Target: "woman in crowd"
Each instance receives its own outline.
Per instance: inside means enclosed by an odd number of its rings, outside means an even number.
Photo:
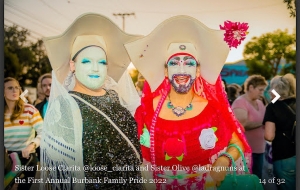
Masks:
[[[21,160],[22,165],[25,165],[27,163],[31,153],[35,153],[36,149],[40,144],[42,132],[43,121],[37,109],[32,105],[25,103],[20,97],[22,91],[18,81],[13,78],[9,77],[4,79],[4,100],[5,104],[4,111],[4,145],[8,151],[9,154],[13,152],[17,152]],[[23,190],[29,190],[33,181],[28,181],[28,177],[29,178],[35,177],[37,160],[36,157],[33,162],[28,166],[31,166],[32,170],[25,170],[24,175],[27,183],[21,183],[18,185],[18,189]],[[35,135],[37,132],[37,136]]]
[[[276,76],[271,80],[270,87],[276,91],[280,95],[280,99],[274,103],[268,104],[264,118],[265,130],[265,139],[272,142],[272,153],[273,169],[275,177],[279,180],[278,186],[277,186],[279,190],[296,190],[296,147],[295,143],[296,117],[296,82],[295,77],[291,74],[287,74],[283,76]],[[273,99],[275,94],[271,93]]]
[[[138,92],[139,96],[142,96],[143,87],[144,87],[145,78],[139,73],[137,78],[137,82],[135,84],[137,92]]]
[[[140,150],[137,137],[136,123],[130,112],[120,104],[120,100],[118,94],[110,88],[112,80],[118,81],[126,70],[130,61],[123,44],[129,40],[137,38],[137,36],[127,34],[122,31],[110,20],[100,15],[90,13],[82,15],[61,35],[44,39],[45,44],[53,71],[52,87],[48,111],[45,121],[43,143],[41,147],[42,161],[41,165],[49,167],[62,165],[68,167],[76,166],[81,169],[75,171],[69,170],[60,172],[50,171],[51,179],[74,180],[78,181],[63,183],[55,183],[51,185],[58,189],[76,190],[109,189],[142,189],[142,183],[129,183],[129,179],[142,177],[137,168],[140,164]],[[103,180],[119,179],[127,179],[126,183],[114,183]],[[83,166],[89,166],[90,170],[84,171]],[[72,90],[67,93],[63,85]],[[42,172],[42,178],[46,176],[47,172]],[[130,89],[125,86],[128,93]],[[134,92],[134,86],[130,78]],[[98,179],[102,180],[99,184]],[[74,86],[70,87],[74,82]]]
[[[263,76],[257,75],[250,75],[246,80],[244,84],[245,94],[241,95],[233,102],[232,107],[236,117],[246,130],[245,134],[250,145],[252,149],[253,163],[252,169],[253,173],[261,179],[262,177],[263,162],[265,149],[264,131],[263,122],[263,117],[265,113],[265,107],[263,103],[259,98],[263,93],[268,83]]]
[[[228,87],[228,91],[227,95],[228,99],[230,105],[232,105],[232,104],[234,101],[239,95],[238,89],[234,86],[229,85]]]
[[[226,94],[228,94],[228,85],[225,79],[222,79],[222,85]]]
[[[150,168],[166,168],[164,169],[152,169],[154,178],[160,181],[167,180],[163,183],[156,183],[156,189],[214,189],[224,179],[226,172],[222,171],[201,171],[191,167],[195,165],[199,166],[228,167],[230,163],[229,157],[219,155],[225,151],[236,160],[241,156],[235,147],[227,148],[230,144],[237,144],[249,157],[250,149],[243,135],[242,129],[231,113],[220,76],[220,72],[226,59],[229,49],[223,39],[223,32],[209,29],[197,20],[187,16],[176,16],[165,21],[147,36],[125,45],[132,62],[146,79],[142,97],[142,103],[136,113],[136,119],[138,123],[138,131],[144,162]]]
[[[235,83],[232,83],[227,86],[232,86],[236,88],[238,93],[238,96],[241,95],[241,91],[243,90],[241,86],[239,84]]]

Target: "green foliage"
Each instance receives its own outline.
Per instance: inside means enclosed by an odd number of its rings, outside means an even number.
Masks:
[[[283,2],[287,4],[287,9],[290,10],[290,17],[294,17],[295,19],[296,15],[296,0],[283,0]]]
[[[277,30],[272,33],[266,33],[259,37],[253,37],[250,42],[245,45],[245,49],[243,53],[246,64],[249,69],[248,73],[249,75],[254,74],[259,74],[263,75],[267,79],[269,79],[277,74],[278,74],[280,63],[281,65],[284,58],[288,64],[289,63],[293,65],[296,64],[296,38],[295,34],[288,34],[288,31]],[[286,72],[291,71],[291,69],[287,70],[288,69],[282,69],[282,72]]]
[[[51,66],[47,56],[44,49],[42,40],[38,40],[37,42],[33,43],[27,39],[30,34],[27,29],[20,29],[15,25],[13,26],[5,26],[4,29],[4,77],[13,77],[19,80],[21,86],[31,86],[36,87],[39,76],[43,74],[51,71]]]

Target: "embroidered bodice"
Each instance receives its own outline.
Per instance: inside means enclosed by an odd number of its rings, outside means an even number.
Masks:
[[[228,128],[219,116],[220,115],[216,109],[209,103],[200,114],[192,118],[175,121],[163,119],[158,117],[155,128],[154,141],[156,164],[163,166],[172,166],[178,164],[185,166],[192,166],[198,164],[202,165],[211,164],[211,157],[227,146],[232,136],[233,131]],[[141,143],[143,157],[150,162],[150,148]],[[145,124],[142,129],[139,129],[140,132],[145,132],[145,126],[149,132],[151,123],[150,117],[145,117]],[[146,114],[150,116],[151,114]]]

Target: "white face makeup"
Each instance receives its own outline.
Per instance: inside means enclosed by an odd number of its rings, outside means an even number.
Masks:
[[[168,77],[172,85],[177,93],[187,93],[190,89],[196,77],[197,66],[197,62],[192,56],[186,55],[178,55],[173,57],[169,60],[167,64],[168,68]]]
[[[89,89],[96,90],[102,87],[105,81],[105,79],[107,75],[107,65],[106,54],[103,49],[99,47],[91,46],[81,51],[77,56],[74,62],[75,62],[75,75],[77,80]]]

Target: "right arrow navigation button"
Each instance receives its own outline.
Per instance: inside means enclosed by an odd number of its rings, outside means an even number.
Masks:
[[[271,92],[275,95],[275,97],[271,102],[274,104],[281,96],[273,89]]]

